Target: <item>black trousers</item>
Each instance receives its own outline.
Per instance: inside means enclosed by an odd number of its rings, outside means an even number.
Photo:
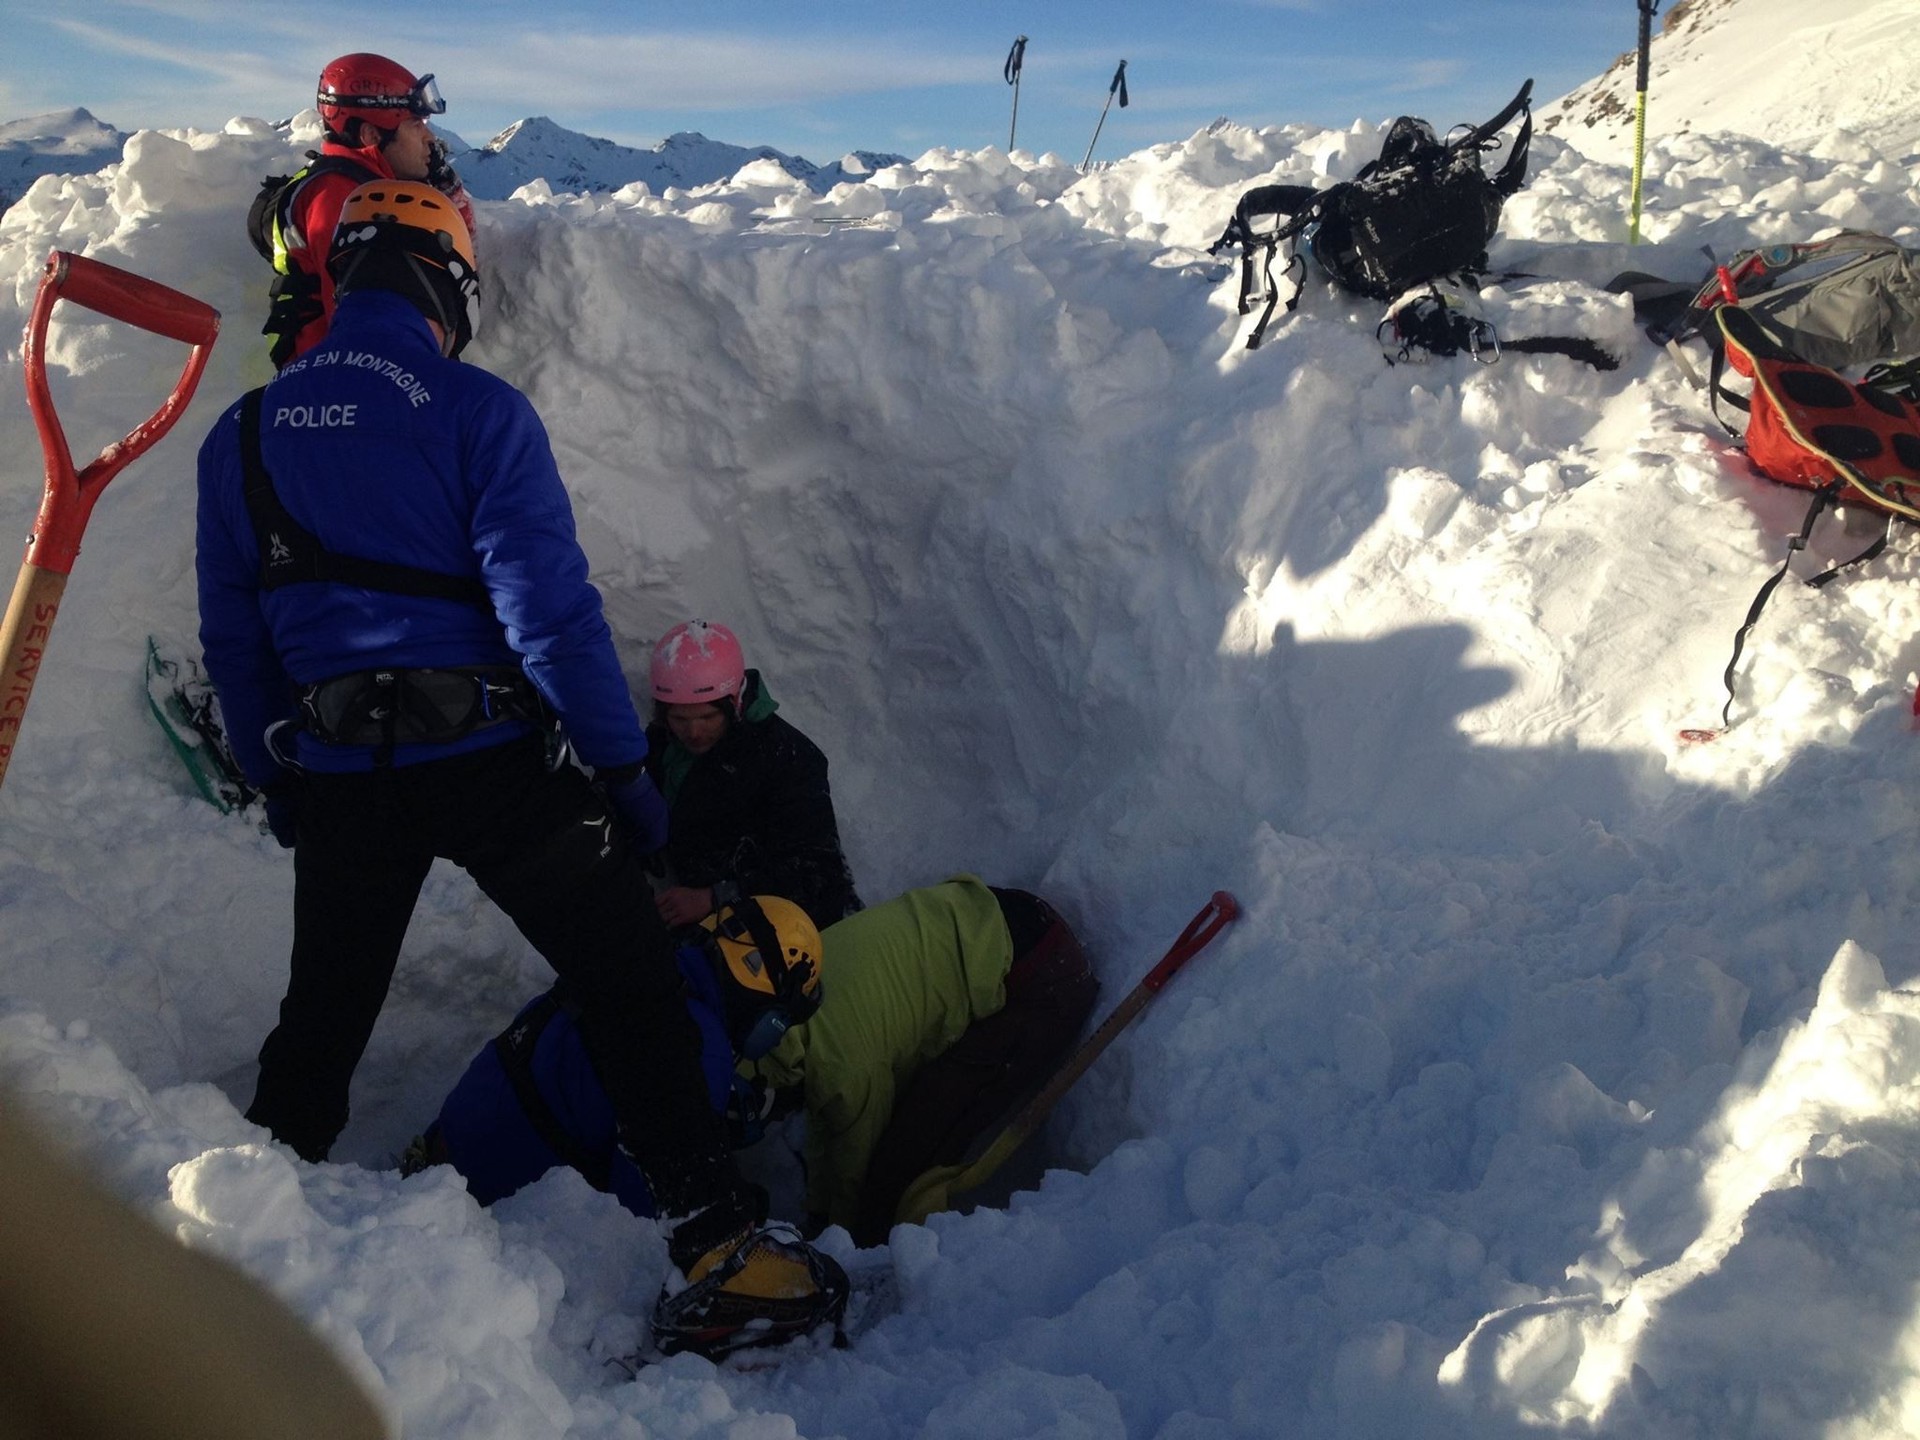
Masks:
[[[1007,978],[1005,1007],[971,1025],[952,1046],[920,1067],[904,1087],[874,1151],[862,1187],[858,1218],[850,1233],[862,1247],[884,1243],[907,1187],[929,1168],[962,1163],[975,1140],[1048,1077],[1064,1057],[1094,1005],[1099,987],[1077,938],[1048,904],[1025,891],[994,889],[1014,941],[1014,956]]]
[[[248,1116],[309,1160],[323,1160],[349,1117],[349,1084],[385,1000],[402,942],[423,882],[436,856],[461,865],[566,981],[580,1001],[582,1035],[620,1118],[622,1142],[647,1177],[665,1218],[723,1205],[740,1209],[740,1218],[713,1216],[722,1229],[758,1219],[756,1198],[736,1175],[722,1120],[712,1110],[701,1068],[699,1034],[680,997],[681,979],[640,862],[593,785],[577,770],[548,771],[538,737],[424,764],[339,775],[310,773],[303,778],[296,850],[295,930],[289,986],[276,1027],[261,1049],[259,1081]]]

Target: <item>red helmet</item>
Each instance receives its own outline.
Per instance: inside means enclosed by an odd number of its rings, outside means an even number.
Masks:
[[[650,682],[654,699],[664,704],[701,704],[727,702],[737,711],[745,680],[743,652],[733,631],[721,624],[696,619],[673,627],[658,642],[651,657]]]
[[[444,113],[446,107],[431,73],[417,78],[403,66],[381,55],[361,52],[342,56],[329,63],[321,72],[316,99],[317,108],[329,132],[341,136],[350,120],[365,120],[384,130],[394,130],[405,115],[426,116]]]

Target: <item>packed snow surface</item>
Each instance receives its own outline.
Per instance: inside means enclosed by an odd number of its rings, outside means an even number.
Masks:
[[[1805,496],[1759,480],[1605,279],[1628,268],[1694,278],[1715,252],[1860,226],[1912,238],[1914,171],[1843,131],[1802,152],[1725,136],[1654,140],[1642,246],[1623,244],[1629,173],[1544,137],[1505,222],[1483,306],[1503,335],[1582,334],[1622,357],[1610,374],[1552,355],[1385,364],[1373,306],[1310,279],[1301,306],[1250,353],[1232,277],[1203,255],[1246,185],[1351,175],[1382,131],[1219,126],[1083,176],[1059,158],[938,150],[819,195],[769,163],[700,190],[558,195],[539,182],[478,209],[488,318],[469,357],[526,389],[547,422],[629,673],[669,625],[699,615],[735,626],[792,718],[827,751],[856,880],[870,901],[964,870],[1047,894],[1081,929],[1113,1004],[1218,888],[1244,909],[1062,1104],[1010,1206],[937,1216],[871,1252],[825,1241],[879,1295],[852,1349],[801,1346],[759,1371],[687,1358],[623,1370],[668,1264],[658,1231],[564,1173],[482,1212],[447,1171],[401,1180],[390,1165],[473,1053],[548,976],[544,964],[456,870],[431,877],[332,1164],[305,1165],[240,1118],[285,979],[293,866],[256,824],[203,804],[145,712],[146,637],[194,649],[193,450],[221,406],[270,373],[258,326],[267,278],[239,225],[256,182],[312,138],[237,119],[222,133],[140,131],[101,173],[40,179],[0,222],[0,328],[18,336],[49,250],[80,252],[188,291],[227,317],[206,381],[177,432],[111,486],[94,516],[0,802],[0,1074],[131,1202],[185,1242],[233,1258],[333,1343],[410,1437],[1143,1437],[1876,1436],[1920,1430],[1920,993],[1916,571],[1911,533],[1825,591],[1783,586],[1748,646],[1732,729],[1698,746],[1676,732],[1717,725],[1731,637],[1804,512]],[[48,345],[58,407],[76,454],[91,455],[153,409],[181,366],[181,347],[62,305]],[[41,487],[15,343],[0,375],[0,530],[27,531]],[[1822,558],[1860,549],[1867,517],[1844,514],[1815,533]]]

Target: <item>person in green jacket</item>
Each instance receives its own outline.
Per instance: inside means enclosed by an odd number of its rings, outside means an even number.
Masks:
[[[862,1247],[885,1242],[906,1188],[930,1167],[960,1163],[973,1140],[1047,1076],[1071,1045],[1093,1006],[1099,987],[1077,938],[1047,902],[1025,891],[993,888],[970,874],[912,891],[827,926],[821,942],[835,981],[809,1024],[790,1030],[768,1055],[742,1070],[772,1095],[805,1104],[809,1232],[840,1223]]]

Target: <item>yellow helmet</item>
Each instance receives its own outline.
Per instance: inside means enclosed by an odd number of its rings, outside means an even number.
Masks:
[[[726,905],[700,923],[711,934],[711,949],[725,1002],[729,1031],[742,1059],[758,1059],[772,1049],[790,1027],[803,1023],[818,1009],[822,995],[822,943],[817,927],[798,904],[777,895],[746,897]]]

